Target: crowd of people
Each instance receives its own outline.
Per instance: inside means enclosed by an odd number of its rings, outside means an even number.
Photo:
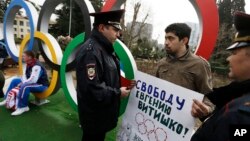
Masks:
[[[234,80],[231,84],[218,88],[213,88],[211,69],[209,63],[201,57],[196,55],[191,52],[188,45],[191,32],[191,28],[186,23],[174,23],[166,27],[165,32],[165,44],[166,56],[159,61],[155,75],[156,77],[160,78],[205,95],[203,101],[194,100],[192,106],[191,115],[196,118],[200,119],[197,123],[198,129],[194,131],[191,141],[223,141],[230,140],[229,129],[231,125],[240,124],[250,125],[250,64],[250,15],[242,12],[236,12],[234,16],[234,24],[237,32],[233,44],[226,49],[232,54],[226,59],[229,63],[229,72],[228,76]],[[127,87],[121,86],[120,73],[120,63],[113,47],[114,42],[119,38],[121,29],[120,20],[125,11],[123,10],[116,10],[104,12],[90,13],[95,19],[91,36],[81,46],[76,58],[76,70],[77,92],[78,110],[80,123],[83,131],[82,137],[82,141],[104,141],[106,133],[117,126],[121,98],[128,97],[131,90],[135,85],[135,80],[131,80],[130,84]],[[41,92],[47,89],[49,84],[48,77],[45,69],[37,59],[35,59],[35,54],[31,51],[25,51],[22,59],[27,65],[21,78],[13,79],[0,105],[9,105],[7,107],[14,109],[13,116],[21,115],[23,113],[29,111],[28,100],[30,92]],[[11,105],[10,101],[14,98],[16,99],[15,103]]]

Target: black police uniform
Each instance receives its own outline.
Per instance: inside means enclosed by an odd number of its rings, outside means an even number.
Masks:
[[[215,89],[213,92],[207,95],[211,102],[216,105],[216,109],[211,117],[207,119],[201,127],[194,134],[191,139],[191,141],[227,141],[231,140],[233,136],[233,132],[229,132],[231,127],[231,131],[236,126],[242,125],[245,126],[250,126],[250,79],[239,82],[234,82],[229,85]],[[237,32],[233,44],[226,49],[229,50],[233,50],[239,48],[250,47],[250,26],[249,28],[250,20],[250,15],[240,12],[236,12],[234,18],[234,24],[236,28]]]
[[[250,80],[245,80],[247,81],[239,82],[234,82],[229,85],[215,89],[213,89],[215,90],[207,95],[207,96],[210,101],[216,105],[216,110],[215,110],[213,115],[205,121],[201,127],[197,130],[193,136],[192,135],[191,141],[229,141],[230,136],[232,136],[230,133],[230,128],[231,128],[235,125],[250,125]]]
[[[116,56],[112,45],[97,29],[93,29],[91,37],[80,47],[82,48],[77,58],[76,74],[77,80],[77,90],[78,108],[80,121],[83,129],[83,133],[87,133],[104,134],[108,131],[116,127],[118,119],[119,112],[120,98],[121,93],[120,88],[120,71],[118,58]]]

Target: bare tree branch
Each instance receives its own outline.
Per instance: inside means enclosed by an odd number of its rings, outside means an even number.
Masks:
[[[137,34],[136,33],[133,37],[132,35],[132,38],[136,38],[140,36],[141,33],[143,28],[145,27],[146,23],[145,22],[148,17],[149,14],[147,14],[144,18],[142,22],[140,24]]]
[[[130,49],[132,45],[140,36],[142,32],[144,27],[145,27],[147,18],[148,18],[149,14],[146,15],[141,22],[138,22],[139,13],[141,8],[141,4],[142,3],[139,2],[135,3],[135,4],[133,8],[133,15],[132,19],[131,26],[126,28],[122,28],[124,29],[124,40],[126,45],[127,45]],[[125,9],[127,5],[126,4],[127,0],[125,0],[125,5],[124,3]],[[124,19],[122,25],[125,27]],[[138,29],[134,29],[137,27],[139,27]]]

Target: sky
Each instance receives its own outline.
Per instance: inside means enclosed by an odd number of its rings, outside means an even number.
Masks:
[[[172,23],[177,22],[193,22],[198,23],[198,17],[196,12],[189,0],[127,0],[127,7],[131,7],[127,9],[126,8],[125,18],[126,22],[132,21],[131,20],[131,19],[133,12],[133,6],[137,1],[141,1],[142,5],[141,7],[143,12],[140,12],[139,20],[140,19],[142,19],[148,12],[149,14],[149,18],[148,16],[147,22],[153,24],[153,38],[158,40],[160,43],[164,42],[164,30],[166,26]],[[245,8],[246,12],[246,13],[250,14],[250,0],[245,0],[246,4]],[[45,0],[29,0],[41,5],[43,4]]]
[[[140,12],[141,18],[145,17],[146,13],[149,13],[149,17],[147,21],[149,23],[153,24],[153,33],[152,37],[153,39],[157,39],[159,43],[163,43],[164,41],[164,34],[165,36],[164,30],[166,26],[172,23],[181,22],[190,22],[199,23],[198,17],[196,12],[193,6],[190,2],[189,0],[127,0],[128,4],[126,5],[132,7],[127,9],[132,9],[130,10],[126,10],[125,17],[132,17],[133,13],[132,11],[134,3],[138,1],[141,1],[143,5],[142,7],[144,12]],[[250,14],[250,0],[245,0],[246,4],[245,8],[246,12]],[[133,20],[128,18],[127,18],[127,22]]]
[[[142,7],[143,11],[150,11],[149,12],[151,17],[149,22],[154,22],[154,24],[159,26],[159,25],[167,23],[186,21],[197,22],[198,24],[198,20],[196,12],[193,7],[189,0],[127,0],[129,4],[133,5],[135,2],[140,1],[141,1],[143,5]],[[250,0],[245,0],[246,4],[245,9],[247,11],[245,12],[250,14]],[[29,0],[41,5],[43,4],[45,0]],[[130,15],[129,14],[129,11],[128,9],[126,14]],[[167,19],[162,17],[164,16],[163,15],[168,17]],[[143,16],[143,12],[141,13]]]
[[[153,33],[152,38],[158,40],[159,43],[163,43],[165,34],[164,30],[166,26],[172,23],[181,22],[188,22],[186,21],[198,23],[198,17],[195,10],[192,5],[188,0],[171,0],[171,3],[170,0],[153,0],[155,1],[149,0],[143,0],[143,4],[145,4],[145,9],[149,9],[144,11],[148,11],[149,15],[149,18],[147,22],[153,24]],[[127,0],[130,1],[136,1],[134,0]],[[162,2],[165,1],[167,2]]]
[[[162,6],[167,4],[164,3],[170,3],[171,6],[171,3],[176,3],[176,2],[180,3],[180,1],[186,1],[184,0],[143,0],[144,4],[146,1],[153,1],[159,3],[156,1],[165,1],[163,3],[165,4],[161,4]],[[247,14],[248,12],[250,15],[250,0],[245,0],[246,4],[245,9]],[[45,0],[29,0],[32,1],[40,5],[42,5],[43,4]],[[172,9],[176,8],[174,7],[170,8]],[[185,0],[187,1],[189,0]]]

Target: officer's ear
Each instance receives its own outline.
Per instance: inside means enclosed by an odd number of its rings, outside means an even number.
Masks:
[[[103,24],[99,24],[98,26],[98,30],[99,32],[103,32],[105,27],[105,25]]]

